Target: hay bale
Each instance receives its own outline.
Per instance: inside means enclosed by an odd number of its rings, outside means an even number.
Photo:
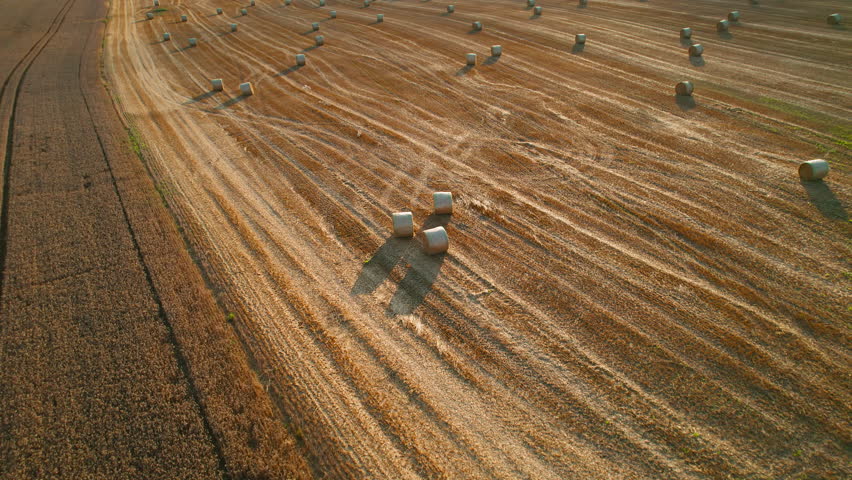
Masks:
[[[190,47],[196,47],[198,43],[197,39],[195,38],[189,38],[188,41]]]
[[[223,81],[222,79],[213,79],[211,80],[212,90],[215,91],[222,91],[224,90]]]
[[[839,25],[842,23],[843,19],[842,15],[838,13],[830,14],[827,18],[827,23],[830,25]]]
[[[704,47],[700,44],[695,44],[691,46],[690,45],[688,52],[690,57],[698,57],[702,56],[704,51]]]
[[[330,18],[336,18],[337,16],[337,12],[335,11],[331,11],[329,12]]]
[[[466,55],[466,64],[469,66],[476,66],[477,56],[475,53],[469,53],[467,54]]]
[[[727,32],[731,23],[728,20],[724,19],[718,22],[716,27],[718,32]]]
[[[250,96],[254,94],[253,86],[250,82],[246,82],[239,85],[239,87],[240,91],[243,96]]]
[[[149,12],[149,13],[146,14],[146,18],[149,20],[155,19],[154,18],[154,14]]]
[[[575,37],[575,44],[585,44],[586,42],[586,34],[576,34]]]
[[[217,8],[216,11],[217,15],[222,15],[223,13],[223,9],[221,8]]]
[[[434,214],[452,214],[453,206],[453,198],[451,192],[433,192],[433,198]],[[475,64],[476,54],[468,54],[468,59],[473,55]]]
[[[370,6],[371,3],[370,0],[364,0],[363,5],[365,8]]]
[[[306,56],[303,54],[297,54],[295,58],[296,58],[296,64],[299,66],[305,66],[306,62]]]
[[[187,22],[188,20],[188,19],[187,15],[181,15],[180,18],[181,22]]]
[[[241,15],[246,16],[248,13],[247,9],[241,9],[240,11]]]
[[[455,9],[455,6],[453,5],[448,5],[447,8],[447,13],[453,13]]]
[[[255,0],[250,0],[250,6],[254,7],[256,3],[255,4]]]
[[[238,28],[238,25],[234,23],[230,24],[230,31],[232,32],[236,32]]]
[[[676,86],[676,94],[680,96],[691,96],[693,92],[694,88],[693,84],[689,81],[680,81]]]
[[[491,47],[491,55],[494,56],[501,56],[502,54],[502,46],[500,45],[495,45]]]
[[[425,253],[431,255],[443,253],[448,250],[449,242],[446,230],[441,226],[439,226],[434,228],[422,231],[418,236]]]
[[[318,31],[320,27],[320,26],[319,22],[314,22],[311,24],[312,30],[313,31]]]
[[[393,237],[411,237],[414,235],[413,214],[410,212],[398,212],[396,213],[392,213],[392,217]]]
[[[376,23],[382,23],[384,19],[384,15],[382,14],[377,14],[376,21]]]
[[[588,3],[587,0],[579,0],[579,5],[582,6],[587,6]]]
[[[688,27],[686,27],[681,29],[680,34],[680,38],[685,39],[690,39],[692,35],[692,29]]]
[[[163,41],[169,41],[171,37],[170,38],[170,33],[166,32],[162,34]]]
[[[472,23],[472,29],[476,31],[481,31],[483,28],[483,26],[481,22],[480,21],[476,21]]]
[[[322,7],[326,6],[326,0],[319,0],[319,6]]]
[[[740,16],[740,12],[738,11],[732,11],[728,13],[727,18],[730,22],[735,22],[739,20]]]
[[[533,7],[535,6],[536,0],[527,0],[527,6],[529,7]]]
[[[293,0],[285,0],[285,6],[287,6],[291,5],[292,1]]]
[[[320,46],[324,45],[324,36],[320,35],[319,35],[315,37],[315,42],[316,46]]]
[[[798,172],[802,181],[818,181],[824,178],[829,172],[829,166],[828,162],[822,159],[816,159],[803,162],[799,165]]]
[[[159,0],[154,0],[153,2],[153,6],[155,7],[159,7],[160,5],[160,4]]]
[[[538,6],[534,7],[534,15],[539,15],[539,17],[542,13],[543,7],[541,6]]]

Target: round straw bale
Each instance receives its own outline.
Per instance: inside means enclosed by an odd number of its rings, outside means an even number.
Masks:
[[[718,32],[727,32],[731,23],[728,20],[724,19],[718,22],[716,27]]]
[[[842,15],[838,13],[830,14],[827,18],[827,23],[831,25],[839,25],[842,23],[843,19]]]
[[[579,5],[582,6],[587,6],[588,2],[587,0],[579,0]]]
[[[691,96],[693,92],[694,88],[693,84],[689,81],[680,81],[676,86],[676,94],[680,96]]]
[[[291,5],[292,1],[293,0],[285,0],[285,5],[287,6]]]
[[[149,20],[155,19],[154,18],[154,14],[149,12],[149,13],[146,14],[146,18]]]
[[[384,19],[384,14],[377,14],[376,18],[376,22],[378,23],[382,23]]]
[[[730,22],[735,22],[739,20],[740,16],[740,12],[738,11],[732,11],[728,13],[727,18]]]
[[[246,82],[239,85],[240,91],[243,96],[250,96],[254,94],[253,86],[250,82]]]
[[[315,37],[315,42],[316,46],[320,46],[324,45],[324,36],[320,35],[319,35]]]
[[[230,24],[230,31],[232,32],[236,32],[238,28],[238,25],[234,23]]]
[[[434,228],[422,231],[418,236],[423,247],[425,253],[431,255],[443,253],[448,250],[449,242],[447,233],[443,226],[439,226]]]
[[[453,208],[453,198],[451,192],[433,192],[433,198],[434,214],[452,214]],[[475,65],[475,54],[468,54],[468,62],[470,62],[470,55],[474,56],[473,60]]]
[[[685,39],[690,39],[692,35],[692,29],[688,27],[686,27],[681,29],[680,34],[680,38]]]
[[[215,91],[222,91],[224,90],[223,81],[222,79],[213,79],[211,80],[212,90]]]
[[[197,38],[189,38],[188,41],[190,47],[196,47],[198,43],[198,42]]]
[[[319,0],[319,6],[322,7],[326,6],[326,0]]]
[[[255,4],[255,0],[250,0],[250,6],[253,6],[251,7],[255,6],[256,2]]]
[[[476,31],[481,31],[483,28],[483,26],[481,22],[480,21],[476,21],[472,23],[472,29]]]
[[[161,5],[160,4],[159,0],[154,0],[153,2],[153,6],[157,7]]]
[[[219,15],[223,14],[223,9],[221,8],[217,8],[216,11],[217,15]]]
[[[414,235],[413,214],[410,212],[400,212],[396,213],[392,213],[393,237],[410,237]]]
[[[474,53],[470,53],[466,54],[466,64],[469,66],[475,66],[477,61],[477,55]]]
[[[246,16],[248,13],[247,9],[241,9],[240,11],[241,15]]]
[[[491,47],[491,55],[494,56],[501,56],[502,54],[502,46],[500,45],[495,45]]]
[[[330,18],[336,18],[337,16],[337,12],[335,11],[331,11],[329,12]]]
[[[303,54],[297,54],[296,57],[296,62],[298,66],[304,66],[306,63],[306,56]]]
[[[699,57],[703,55],[704,49],[703,45],[699,44],[695,44],[691,46],[690,45],[688,52],[690,57]]]
[[[453,13],[455,9],[455,6],[453,5],[448,5],[447,8],[447,12],[449,13]]]
[[[541,6],[537,6],[535,7],[534,8],[534,14],[540,16],[542,13],[543,7]]]
[[[798,172],[801,179],[805,181],[817,181],[823,179],[829,172],[829,166],[828,162],[822,159],[815,159],[803,162],[799,165]]]
[[[170,33],[166,32],[162,35],[163,41],[169,41],[170,39]]]
[[[320,26],[319,22],[314,22],[311,24],[313,32],[314,31],[318,31],[320,27]]]
[[[536,0],[527,0],[527,5],[528,7],[532,7],[535,6]]]
[[[188,19],[187,15],[181,15],[180,18],[181,22],[187,22],[188,20]]]
[[[576,34],[575,37],[575,43],[578,44],[585,44],[586,42],[586,34]]]

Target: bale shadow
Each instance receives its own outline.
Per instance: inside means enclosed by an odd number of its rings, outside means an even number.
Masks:
[[[717,35],[719,39],[724,40],[729,40],[733,39],[733,35],[729,32],[717,32]]]
[[[481,33],[482,32],[481,28],[480,30],[474,29],[472,29],[466,33],[469,34],[469,35]]]
[[[584,9],[588,7],[588,5],[580,5],[578,4],[577,8],[580,9]]]
[[[303,53],[309,52],[320,47],[320,46],[315,44],[309,47],[307,47],[300,51]]]
[[[183,105],[187,105],[192,104],[199,102],[216,95],[217,91],[212,90],[192,98],[183,103]]]
[[[311,29],[309,30],[304,32],[300,35],[308,35],[319,31],[320,30],[315,30]]]
[[[572,48],[571,54],[575,54],[581,53],[583,52],[585,48],[585,44],[574,44]]]
[[[452,12],[446,12],[446,11],[442,13],[441,12],[440,16],[445,17],[452,15]]]
[[[676,104],[680,107],[680,109],[684,111],[688,111],[696,107],[696,103],[694,97],[690,96],[675,95]]]
[[[540,19],[542,15],[534,14],[527,19],[531,20]]]
[[[220,110],[226,108],[227,108],[248,98],[247,96],[243,95],[238,96],[230,99],[215,107],[216,110]]]
[[[705,61],[703,57],[699,56],[690,56],[690,62],[693,66],[700,67],[701,67],[705,65]]]
[[[837,25],[830,25],[830,26],[833,30],[846,31],[847,29],[847,27],[845,25],[841,24]]]
[[[371,293],[383,283],[393,269],[406,255],[410,251],[417,247],[416,241],[411,238],[405,238],[389,237],[384,243],[363,266],[350,292],[351,295],[358,295]]]
[[[469,71],[473,69],[474,66],[470,65],[465,65],[465,66],[458,70],[455,74],[457,77],[466,75]]]
[[[386,315],[391,317],[399,315],[409,315],[423,303],[436,280],[447,254],[427,255],[418,249],[406,258],[410,266],[405,276],[398,285],[395,293],[390,302],[386,311]]]
[[[382,22],[375,20],[374,21],[366,25],[370,26],[377,25],[385,22],[382,21]]]
[[[302,68],[304,66],[298,65],[294,65],[276,74],[276,76],[285,76]]]
[[[487,58],[483,63],[483,65],[490,65],[495,64],[499,61],[500,57],[501,56],[496,56],[492,55]]]
[[[693,45],[693,42],[691,38],[687,39],[688,38],[681,38],[680,41],[681,46],[685,47],[689,47]]]
[[[820,212],[825,218],[849,221],[848,213],[840,201],[824,181],[815,181],[811,182],[805,181],[800,181],[807,193],[810,201]]]

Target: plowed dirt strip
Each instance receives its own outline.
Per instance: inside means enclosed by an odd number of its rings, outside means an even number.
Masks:
[[[105,5],[96,1],[44,2],[34,6],[39,14],[22,7],[18,25],[8,17],[3,20],[24,33],[31,24],[33,44],[7,53],[23,58],[1,100],[14,112],[7,156],[4,246],[6,251],[0,317],[0,478],[147,478],[287,478],[301,475],[309,468],[294,451],[295,443],[250,368],[246,356],[190,258],[168,212],[163,207],[139,158],[135,155],[100,78],[98,49],[103,35]]]
[[[367,8],[356,1],[284,2],[260,0],[241,17],[239,1],[165,1],[155,20],[143,21],[149,2],[125,0],[114,4],[106,67],[128,117],[146,138],[151,169],[206,271],[238,314],[237,329],[269,381],[269,391],[302,434],[317,473],[338,478],[673,478],[848,477],[850,430],[849,272],[850,142],[852,41],[846,29],[826,26],[825,15],[842,9],[842,2],[728,1],[594,1],[580,9],[575,2],[538,0],[545,14],[535,18],[523,1],[464,1],[448,16],[445,1],[377,1]],[[449,255],[426,258],[411,241],[389,238],[388,214],[411,208],[420,228],[445,224],[452,240]],[[796,177],[797,161],[819,157],[831,160],[832,172],[825,183],[801,184]],[[429,216],[431,191],[453,190],[458,208],[451,218]],[[707,50],[703,59],[690,59],[677,32],[688,25]],[[717,34],[714,23],[736,8],[743,14],[727,34]],[[696,82],[695,98],[674,98],[674,83],[687,78]],[[252,81],[257,94],[242,98],[236,85]],[[210,78],[223,78],[226,92],[210,92]],[[480,55],[475,69],[463,66],[467,51]],[[583,48],[572,45],[574,32],[590,38]],[[503,45],[503,57],[488,56],[493,44]],[[294,66],[297,53],[307,54],[307,66]],[[483,32],[471,32],[473,20],[484,21]]]

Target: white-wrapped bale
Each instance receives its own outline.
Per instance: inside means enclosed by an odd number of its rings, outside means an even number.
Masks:
[[[466,64],[469,66],[475,66],[477,61],[477,55],[474,53],[470,53],[466,54]]]
[[[727,32],[731,23],[727,20],[723,19],[718,22],[716,27],[718,32]]]
[[[217,15],[222,15],[223,13],[223,9],[221,8],[217,8],[216,11]]]
[[[196,47],[198,43],[197,39],[195,38],[189,38],[188,41],[190,47]]]
[[[400,212],[392,214],[393,237],[412,237],[414,234],[413,213],[409,212]]]
[[[451,192],[433,192],[433,198],[434,214],[452,214],[453,208],[453,198]],[[474,55],[474,64],[475,62],[475,54],[468,54],[468,58],[472,55]]]
[[[680,81],[676,86],[676,94],[680,96],[691,96],[693,92],[694,88],[693,84],[689,81]]]
[[[540,16],[542,13],[543,7],[541,6],[536,6],[534,9],[534,14]]]
[[[320,27],[320,26],[319,22],[313,22],[311,26],[313,31],[318,31]]]
[[[238,28],[238,25],[234,23],[230,24],[230,31],[232,32],[236,32]]]
[[[170,39],[170,33],[166,33],[168,32],[164,33],[163,32],[162,39],[163,37],[163,41],[169,41]]]
[[[296,57],[296,62],[298,66],[304,66],[306,63],[306,56],[303,54],[297,54]]]
[[[578,44],[585,44],[586,42],[586,34],[576,34],[575,37],[575,43]]]
[[[491,55],[494,56],[501,56],[502,54],[502,46],[500,45],[495,45],[491,47]]]
[[[243,96],[250,96],[254,94],[253,86],[250,82],[246,82],[239,85],[240,91]]]
[[[384,19],[384,15],[382,14],[377,14],[376,21],[378,23],[382,23]]]
[[[455,6],[453,5],[448,5],[447,8],[447,12],[449,13],[453,13],[455,9]]]
[[[329,12],[330,18],[336,18],[337,16],[337,12],[335,11],[331,11]]]
[[[703,55],[704,49],[703,45],[699,44],[695,44],[691,46],[690,45],[688,52],[690,57],[699,57]]]
[[[692,29],[688,27],[686,27],[681,29],[680,34],[680,38],[685,39],[690,39],[692,35]]]
[[[727,18],[730,22],[735,22],[739,20],[740,16],[740,12],[738,11],[732,11],[728,13]]]
[[[188,20],[188,19],[187,15],[181,15],[180,18],[181,22],[187,22]]]
[[[482,22],[476,21],[472,23],[472,26],[473,30],[477,31],[481,31],[483,28]]]
[[[211,80],[212,90],[215,91],[223,91],[224,89],[223,80],[221,79],[213,79]]]
[[[448,236],[446,230],[441,226],[440,226],[420,232],[419,237],[425,253],[431,255],[443,253],[448,250],[449,242]]]
[[[829,172],[829,166],[828,162],[822,159],[815,159],[803,162],[799,165],[798,172],[801,179],[805,181],[817,181],[823,179]]]
[[[843,19],[842,15],[838,13],[830,14],[827,18],[827,23],[831,25],[839,25],[842,23]]]
[[[149,13],[146,14],[146,18],[149,20],[155,19],[154,18],[154,14],[149,12]]]

